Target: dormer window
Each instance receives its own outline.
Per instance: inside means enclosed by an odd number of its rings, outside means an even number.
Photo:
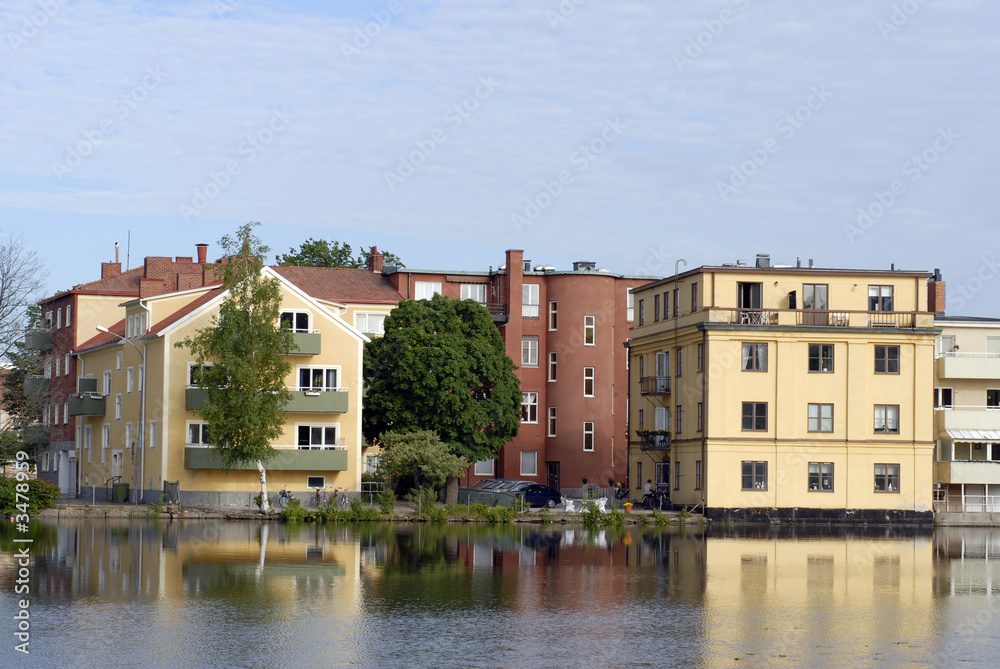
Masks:
[[[310,331],[309,322],[310,313],[303,311],[284,311],[280,313],[280,327],[290,329],[294,332],[306,333]]]

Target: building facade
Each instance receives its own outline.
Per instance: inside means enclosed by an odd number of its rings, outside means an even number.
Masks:
[[[759,256],[755,265],[705,266],[633,289],[637,317],[630,342],[631,361],[630,452],[631,481],[636,497],[647,479],[668,491],[673,505],[701,506],[709,517],[774,517],[803,520],[901,520],[930,523],[932,515],[933,410],[929,389],[933,383],[934,315],[928,308],[927,272],[842,270],[781,266],[771,268],[768,256]]]

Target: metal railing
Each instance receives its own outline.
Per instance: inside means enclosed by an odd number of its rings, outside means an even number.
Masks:
[[[917,317],[923,312],[859,311],[837,310],[790,309],[740,308],[724,308],[712,307],[710,321],[721,322],[741,325],[764,326],[784,325],[842,327],[912,328],[917,326]]]
[[[1000,513],[1000,496],[974,495],[966,495],[962,498],[951,498],[943,500],[934,500],[934,508],[935,512],[967,513]]]
[[[670,394],[671,390],[671,378],[667,376],[649,376],[640,378],[640,391],[642,395],[659,394]]]

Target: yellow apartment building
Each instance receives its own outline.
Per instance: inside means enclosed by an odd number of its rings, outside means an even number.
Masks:
[[[630,341],[630,482],[637,497],[647,479],[668,491],[673,505],[703,508],[709,518],[725,517],[840,522],[932,522],[932,477],[934,444],[932,398],[935,333],[933,311],[928,312],[928,272],[893,270],[845,270],[770,265],[769,257],[761,254],[753,265],[704,266],[633,289],[636,318]]]
[[[76,349],[78,390],[69,400],[69,415],[74,417],[82,496],[102,498],[113,494],[113,483],[128,484],[130,500],[159,501],[165,482],[178,482],[181,503],[202,506],[249,505],[260,488],[256,466],[224,472],[210,445],[210,436],[197,411],[204,404],[206,392],[192,384],[193,354],[174,345],[209,325],[226,293],[217,284],[132,299],[123,303],[117,320]],[[262,273],[279,279],[282,289],[282,323],[293,330],[297,349],[288,354],[292,369],[285,386],[292,392],[282,437],[273,445],[279,453],[266,464],[269,492],[286,488],[304,499],[313,489],[359,490],[365,455],[361,429],[362,351],[368,337],[354,326],[357,313],[387,315],[399,297],[381,276],[362,269],[265,267]]]
[[[992,518],[987,514],[1000,514],[1000,320],[984,318],[939,316],[934,323],[941,330],[935,351],[934,404],[934,426],[937,443],[935,469],[935,511],[948,514],[964,514],[962,522],[996,524],[997,515]]]

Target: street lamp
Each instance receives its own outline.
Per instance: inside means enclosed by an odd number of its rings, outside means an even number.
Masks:
[[[131,444],[135,466],[133,481],[138,484],[134,497],[134,504],[137,505],[139,500],[139,492],[142,488],[144,480],[144,457],[145,453],[144,446],[145,437],[144,420],[145,407],[146,353],[145,341],[141,350],[130,340],[109,330],[105,326],[97,325],[96,330],[108,334],[133,347],[141,355],[141,361],[139,390],[141,397],[139,420],[139,432],[138,441],[140,452],[140,461],[135,459],[135,441]],[[141,460],[141,476],[140,473],[140,462]]]

